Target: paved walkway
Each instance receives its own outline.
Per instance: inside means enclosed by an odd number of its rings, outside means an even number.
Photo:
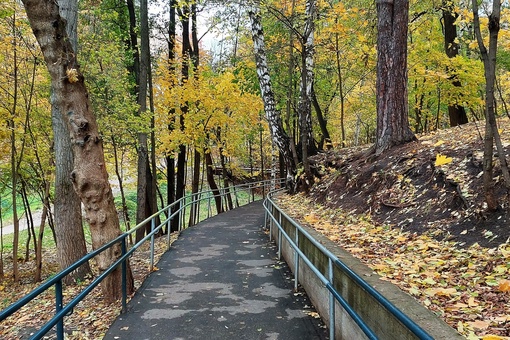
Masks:
[[[327,330],[323,328],[321,320],[310,316],[310,303],[304,294],[294,294],[292,276],[287,266],[276,259],[276,249],[262,229],[264,214],[262,203],[256,202],[219,215],[184,231],[168,252],[164,254],[157,266],[160,270],[151,274],[128,305],[128,313],[121,315],[110,328],[104,339],[167,339],[175,340],[199,339],[294,340],[327,339]]]

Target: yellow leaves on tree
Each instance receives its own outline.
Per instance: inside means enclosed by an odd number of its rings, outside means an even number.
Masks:
[[[156,124],[157,133],[160,144],[159,149],[165,153],[174,152],[182,144],[191,146],[197,150],[205,150],[220,145],[224,155],[233,155],[246,149],[244,142],[256,131],[260,130],[262,105],[260,97],[247,90],[248,87],[242,73],[227,71],[217,74],[206,68],[199,70],[197,77],[192,77],[183,84],[177,85],[175,81],[170,78],[166,69],[162,68],[157,81],[156,107],[157,105]]]

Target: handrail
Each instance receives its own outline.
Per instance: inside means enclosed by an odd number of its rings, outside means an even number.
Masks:
[[[97,249],[92,251],[65,269],[48,279],[38,287],[0,312],[0,322],[7,318],[47,290],[55,285],[55,315],[38,330],[30,339],[40,339],[56,325],[57,340],[64,340],[64,329],[63,320],[65,316],[72,312],[75,306],[81,301],[113,271],[120,265],[122,269],[122,313],[127,310],[126,275],[127,270],[126,261],[141,245],[150,239],[151,244],[150,259],[151,264],[149,271],[153,270],[155,236],[166,224],[168,228],[167,246],[170,246],[170,224],[173,218],[178,216],[179,232],[186,226],[185,220],[185,209],[194,204],[198,204],[208,199],[208,213],[206,218],[212,217],[211,200],[214,196],[219,196],[223,202],[229,193],[235,195],[237,206],[239,206],[239,199],[237,195],[240,190],[248,191],[248,204],[255,200],[253,189],[262,188],[262,197],[278,186],[284,184],[284,179],[271,179],[228,187],[228,194],[226,188],[218,195],[214,195],[212,190],[203,191],[199,193],[188,195],[176,201],[147,218],[130,230],[124,233]],[[63,278],[102,252],[120,242],[122,252],[120,257],[98,276],[74,298],[63,307]],[[144,228],[150,222],[152,231],[128,250],[126,238],[140,228]],[[161,222],[156,227],[156,219],[163,215]],[[201,221],[198,211],[198,222]],[[178,210],[173,208],[178,206]]]
[[[392,314],[419,339],[428,340],[434,340],[431,336],[405,314],[401,311],[338,258],[312,236],[300,225],[283,211],[274,201],[271,197],[275,194],[271,191],[265,199],[263,204],[266,216],[266,223],[270,219],[270,235],[272,235],[272,227],[274,223],[277,227],[280,236],[278,242],[278,254],[281,255],[281,236],[284,237],[295,252],[295,286],[297,287],[299,277],[298,271],[299,267],[298,262],[301,259],[327,288],[330,293],[330,304],[329,308],[330,316],[330,339],[335,339],[334,300],[338,302],[351,317],[369,339],[379,339],[374,332],[333,286],[333,264],[366,291],[377,301]],[[301,250],[297,243],[299,233],[302,235],[326,256],[329,258],[328,271],[329,278],[324,275],[308,258]],[[281,221],[276,218],[273,212],[273,208],[290,223],[296,230],[295,241],[285,232],[282,226]]]

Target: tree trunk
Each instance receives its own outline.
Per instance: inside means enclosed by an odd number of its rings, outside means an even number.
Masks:
[[[212,158],[210,151],[211,150],[206,150],[205,152],[206,172],[206,176],[208,184],[212,191],[214,198],[217,211],[218,215],[219,214],[223,212],[221,195],[217,185],[214,179],[214,168]]]
[[[63,115],[69,131],[75,157],[74,168],[71,174],[73,185],[84,206],[86,220],[90,226],[93,249],[96,249],[120,235],[119,222],[106,170],[102,142],[99,135],[95,117],[92,112],[86,87],[76,59],[76,53],[73,49],[66,33],[66,24],[60,15],[57,3],[50,0],[22,0],[33,31],[41,48],[52,82],[55,98],[55,104]],[[102,291],[107,301],[112,301],[121,297],[122,293],[121,284],[121,268],[119,267],[108,276],[102,283]],[[112,264],[121,254],[120,244],[116,244],[96,257],[98,267],[102,271]],[[133,291],[133,282],[132,273],[128,269],[128,294]]]
[[[189,38],[190,34],[190,12],[187,4],[183,4],[182,8],[177,8],[182,26],[182,57],[181,82],[185,82],[189,76],[189,63],[192,53],[191,43]],[[177,162],[176,196],[176,200],[183,198],[185,194],[186,176],[186,146],[180,144]],[[185,116],[188,111],[187,105],[183,104],[181,108],[181,114],[179,117],[179,128],[184,131]]]
[[[73,170],[74,159],[69,132],[65,126],[64,117],[56,103],[55,95],[51,95],[52,110],[52,126],[54,137],[55,169],[55,197],[54,202],[55,224],[55,234],[57,246],[57,258],[61,270],[66,268],[87,254],[85,238],[82,219],[81,202],[73,187],[70,176]],[[60,14],[67,22],[66,30],[70,40],[73,50],[77,51],[77,20],[78,6],[76,0],[59,0]],[[86,263],[63,279],[68,284],[84,279],[86,275],[91,274],[91,267]]]
[[[42,281],[42,247],[44,234],[44,230],[47,216],[49,208],[49,201],[45,200],[42,212],[41,217],[38,234],[37,242],[38,246],[36,250],[36,270],[34,280],[38,282]],[[51,183],[47,182],[47,190],[49,195],[50,184]]]
[[[317,117],[318,122],[319,124],[326,149],[332,149],[331,137],[327,128],[327,122],[325,118],[317,98],[314,87],[312,87],[312,93],[311,91],[312,100],[312,104],[315,110]]]
[[[168,57],[169,71],[173,80],[175,73],[175,52],[176,30],[176,7],[177,5],[175,0],[170,0],[168,36]],[[166,171],[167,183],[167,205],[172,204],[176,199],[176,183],[175,160],[174,154],[170,153],[166,157],[167,173]],[[171,222],[170,229],[168,232],[174,232],[178,231],[179,222],[178,218],[173,218]],[[170,117],[175,117],[175,109],[171,109],[169,113]],[[174,124],[169,124],[168,129],[170,133],[174,128]],[[177,211],[178,206],[174,206],[171,211],[172,214]],[[171,86],[176,86],[173,82]]]
[[[495,85],[496,60],[498,36],[500,28],[500,12],[501,2],[498,0],[493,1],[493,7],[491,15],[489,15],[489,49],[486,48],[482,37],[478,12],[478,5],[477,0],[472,1],[474,19],[473,24],[484,66],[486,84],[485,91],[485,112],[486,120],[484,142],[483,173],[483,181],[485,197],[489,211],[495,211],[498,207],[498,201],[495,193],[493,173],[493,159],[494,131],[497,131],[497,125],[495,117],[495,97],[494,93]],[[506,166],[506,160],[502,154],[503,159],[501,163],[502,168]],[[508,189],[508,183],[505,182]]]
[[[298,106],[298,110],[300,129],[300,136],[302,151],[302,160],[305,178],[304,177],[305,191],[311,185],[312,175],[308,157],[313,156],[316,152],[312,131],[311,109],[312,95],[312,89],[314,78],[314,74],[313,70],[314,64],[314,34],[315,28],[316,6],[315,0],[307,0],[305,11],[306,21],[305,28],[302,40],[301,63],[301,73],[300,98]]]
[[[296,173],[296,166],[293,160],[290,148],[290,139],[283,129],[281,115],[276,106],[276,102],[272,88],[265,48],[264,35],[261,22],[259,4],[253,3],[249,5],[248,12],[250,17],[251,25],[252,37],[254,44],[257,73],[263,101],[266,118],[269,124],[273,142],[277,147],[283,156],[286,167],[287,175],[286,173],[288,187],[292,192],[294,184],[294,177]]]
[[[17,214],[17,188],[18,170],[17,161],[16,138],[16,126],[14,118],[16,116],[16,112],[18,96],[18,77],[17,54],[17,42],[15,29],[16,25],[16,15],[14,12],[13,23],[13,48],[14,54],[13,58],[14,62],[14,89],[12,111],[12,117],[8,122],[8,128],[11,129],[11,171],[12,179],[11,183],[12,187],[12,203],[14,231],[13,240],[13,274],[14,282],[18,282],[19,280],[18,258],[19,236],[19,220]]]
[[[457,27],[455,23],[459,15],[455,11],[453,3],[450,1],[443,0],[442,9],[444,32],[445,52],[449,58],[453,58],[458,55],[459,47],[457,41]],[[448,109],[451,127],[468,123],[467,113],[465,109],[462,105],[454,104],[449,104]],[[455,79],[455,76],[450,76],[450,79],[455,87],[462,87],[460,81]]]
[[[137,224],[143,221],[149,216],[150,212],[148,194],[149,187],[151,184],[147,175],[149,162],[148,155],[148,136],[146,132],[138,132],[138,141],[137,184],[137,209],[136,220]],[[149,66],[150,62],[149,41],[148,6],[147,0],[140,0],[140,68],[139,72],[138,97],[139,110],[138,115],[147,111],[147,89]],[[140,241],[145,235],[147,228],[139,228],[136,233],[136,242]]]
[[[407,40],[408,22],[409,0],[377,0],[378,31],[377,44],[378,57],[377,66],[377,82],[376,86],[377,98],[377,125],[375,151],[377,155],[394,146],[414,140],[415,137],[409,126],[408,116],[407,67]]]
[[[112,133],[112,138],[111,143],[114,156],[114,162],[115,172],[119,185],[119,189],[121,197],[122,213],[127,231],[131,230],[129,212],[128,210],[124,187],[122,169],[121,163],[119,163],[118,146],[114,135]],[[129,244],[133,244],[132,234],[129,234]]]
[[[340,122],[342,142],[342,147],[346,146],[345,145],[346,138],[345,125],[345,101],[344,90],[343,77],[341,65],[340,54],[341,53],[340,49],[339,34],[335,32],[335,37],[336,59],[336,64],[338,81],[338,85],[340,101]],[[338,18],[335,18],[335,23],[338,23]]]
[[[291,133],[292,129],[291,124],[291,116],[293,111],[293,107],[295,107],[294,98],[294,89],[295,85],[294,78],[294,74],[296,67],[296,63],[294,55],[294,51],[295,29],[289,29],[289,58],[287,71],[288,75],[286,106],[285,126],[290,135],[289,142],[294,164],[299,164],[299,159],[296,148],[296,137]],[[292,0],[291,11],[289,18],[289,23],[292,28],[294,24],[295,10],[295,4],[296,0]]]
[[[192,198],[193,200],[190,211],[189,226],[194,226],[198,219],[198,207],[200,203],[197,199],[199,197],[195,195],[199,192],[200,173],[201,167],[201,155],[199,151],[195,148],[194,153],[193,169],[192,186]]]

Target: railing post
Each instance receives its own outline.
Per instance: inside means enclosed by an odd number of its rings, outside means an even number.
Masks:
[[[122,271],[122,313],[126,313],[127,311],[127,259],[124,259],[124,260],[121,265]],[[121,253],[123,257],[125,255],[127,251],[126,246],[126,240],[125,236],[122,240],[121,245]]]
[[[185,229],[185,215],[186,205],[185,198],[184,196],[181,200],[180,205],[179,224],[179,230],[181,230]]]
[[[173,218],[174,218],[173,216],[169,218],[168,217],[167,224],[167,250],[171,249],[170,248],[170,240],[171,228],[171,224]],[[168,211],[169,215],[167,216],[170,216],[173,214],[172,209],[173,208],[169,208]]]
[[[151,220],[151,233],[150,252],[150,272],[154,271],[153,270],[154,264],[154,246],[155,238],[154,234],[152,234],[155,228],[155,218],[154,216]]]
[[[200,214],[201,198],[201,193],[197,193],[197,206],[196,211],[197,209],[196,215],[196,219],[195,223],[199,223],[200,221]]]
[[[212,213],[211,206],[211,199],[212,197],[210,193],[208,195],[208,209],[207,218],[210,218]]]
[[[295,292],[299,291],[298,290],[299,272],[299,263],[300,257],[297,251],[297,250],[294,251],[295,255],[295,264],[294,287]],[[298,228],[295,228],[295,241],[296,249],[300,248],[299,247],[299,232]]]
[[[282,222],[282,216],[281,212],[279,212],[278,225],[277,224],[278,230],[278,259],[281,260],[281,255],[282,249],[281,251],[282,245],[282,233],[281,228],[282,230],[282,225],[281,220]]]
[[[335,338],[335,301],[333,293],[330,290],[329,295],[329,315],[330,319],[329,321],[330,339],[334,340]],[[333,285],[334,276],[333,267],[333,263],[330,257],[328,260],[328,271],[329,281],[331,285],[332,287]]]
[[[58,280],[55,284],[56,304],[56,312],[55,314],[59,313],[62,310],[63,306],[63,297],[62,284],[62,280]],[[57,338],[59,340],[64,340],[64,326],[63,319],[60,319],[57,324],[56,326]]]
[[[269,219],[271,218],[270,215],[271,214],[270,209],[272,212],[272,205],[268,199],[266,209],[264,209],[264,227],[269,229],[269,235],[270,243],[272,240],[272,225]],[[269,222],[269,227],[268,225]]]

